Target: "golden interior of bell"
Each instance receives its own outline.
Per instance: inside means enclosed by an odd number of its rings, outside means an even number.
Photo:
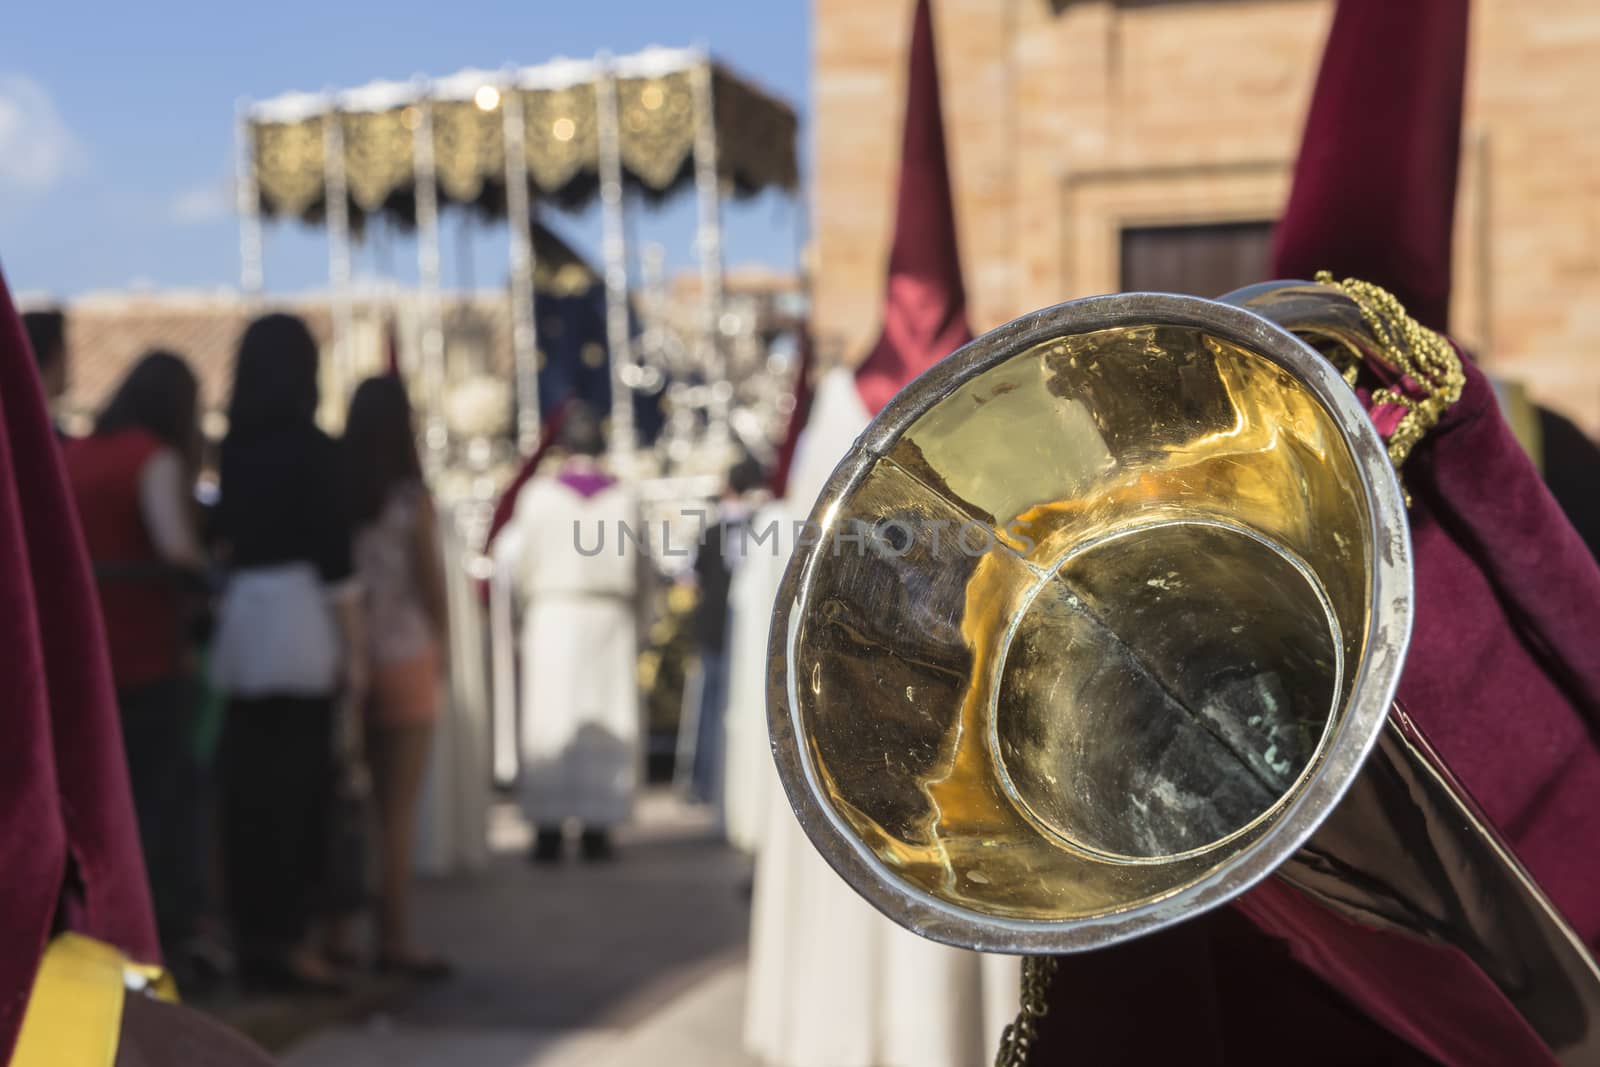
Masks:
[[[1252,845],[1310,777],[1343,713],[1366,634],[1372,563],[1368,506],[1349,451],[1332,418],[1309,389],[1272,361],[1192,328],[1151,324],[1070,336],[1032,348],[984,372],[929,408],[830,511],[808,575],[806,609],[791,643],[790,676],[804,743],[827,800],[892,872],[933,896],[988,914],[1042,920],[1102,915],[1177,891]]]

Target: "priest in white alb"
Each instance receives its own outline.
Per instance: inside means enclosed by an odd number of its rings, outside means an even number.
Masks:
[[[642,773],[640,701],[635,668],[637,655],[636,614],[644,532],[636,492],[604,469],[600,422],[588,408],[576,405],[565,413],[557,440],[565,456],[552,472],[535,474],[517,494],[512,518],[493,540],[496,567],[522,608],[519,701],[520,794],[524,811],[535,832],[532,860],[553,863],[563,857],[565,829],[577,825],[583,859],[598,860],[611,856],[612,831],[630,818]]]

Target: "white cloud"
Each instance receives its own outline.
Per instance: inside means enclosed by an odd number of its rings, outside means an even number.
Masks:
[[[231,213],[233,198],[230,181],[218,181],[190,187],[179,192],[173,199],[170,206],[170,217],[173,222],[184,225],[191,225],[213,222],[226,217]]]
[[[85,149],[63,120],[45,88],[27,76],[15,73],[0,73],[0,187],[29,192],[46,192],[64,178],[80,171],[86,159]]]

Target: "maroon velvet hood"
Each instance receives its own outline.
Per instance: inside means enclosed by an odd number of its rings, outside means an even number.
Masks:
[[[1392,292],[1418,322],[1442,332],[1448,327],[1452,247],[1468,37],[1468,0],[1341,0],[1337,7],[1307,119],[1289,200],[1276,232],[1272,262],[1272,277],[1309,279],[1321,270],[1374,283]]]
[[[856,371],[857,388],[868,413],[875,416],[904,385],[972,338],[967,316],[946,152],[934,35],[928,0],[918,0],[915,11],[909,58],[901,166],[893,243],[890,257],[882,333],[874,349]]]
[[[0,968],[0,1063],[9,1060],[43,948],[59,925],[112,944],[142,961],[158,961],[159,951],[139,841],[96,591],[31,351],[5,283],[0,276],[0,646],[5,652],[0,676],[0,712],[5,740],[0,745]]]

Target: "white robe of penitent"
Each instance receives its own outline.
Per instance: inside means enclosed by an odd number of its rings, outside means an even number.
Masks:
[[[731,576],[728,601],[729,626],[726,649],[728,677],[725,716],[723,827],[727,840],[741,851],[755,855],[765,834],[774,778],[764,698],[766,673],[766,632],[749,622],[770,614],[793,541],[788,529],[788,510],[783,500],[767,503],[753,514],[746,529],[747,543],[743,558]]]
[[[768,750],[760,761],[766,798],[758,845],[745,1034],[748,1049],[772,1067],[971,1067],[991,1062],[1004,1027],[1014,1019],[1018,1004],[1019,960],[950,948],[914,935],[887,919],[853,891],[817,853],[789,808]],[[819,383],[811,419],[800,442],[787,498],[758,512],[752,527],[761,531],[776,522],[781,540],[776,553],[763,546],[752,551],[733,579],[730,642],[730,716],[765,718],[768,628],[783,572],[795,542],[794,523],[805,520],[828,475],[870,419],[848,371],[833,371]]]
[[[613,484],[587,497],[555,478],[536,477],[519,494],[513,518],[495,541],[495,560],[523,607],[520,701],[520,794],[526,816],[534,826],[558,826],[570,819],[595,829],[613,827],[629,819],[641,777],[641,707],[636,678],[636,610],[643,529],[636,494],[624,484]]]
[[[440,508],[439,531],[445,566],[449,621],[449,674],[442,687],[441,714],[434,730],[427,773],[419,805],[414,867],[419,874],[442,876],[482,870],[488,863],[488,814],[490,807],[490,695],[482,668],[486,630],[475,582],[466,568],[469,552],[455,515],[447,505]]]

